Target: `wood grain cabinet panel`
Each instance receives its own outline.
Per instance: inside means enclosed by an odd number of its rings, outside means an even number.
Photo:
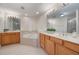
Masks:
[[[64,41],[64,46],[74,51],[79,53],[79,45],[77,44],[72,43],[67,41]]]
[[[63,41],[62,40],[58,38],[54,38],[55,43],[62,45],[63,43]]]
[[[7,35],[2,35],[2,41],[1,39],[2,45],[10,44],[11,42],[11,37],[8,33],[8,35],[6,34]]]
[[[1,46],[1,42],[2,36],[0,32],[0,34],[0,44]]]
[[[2,46],[5,45],[17,43],[21,42],[20,41],[20,33],[18,32],[11,32],[9,33],[2,33],[2,41],[1,39],[2,45],[1,43]]]
[[[18,33],[12,33],[11,38],[12,36],[12,42],[15,43],[20,43],[20,33],[16,32]]]
[[[16,43],[20,43],[20,33],[18,33],[20,32],[16,33],[15,39],[16,37]]]
[[[56,44],[56,55],[77,55],[79,54],[75,52],[61,45]]]
[[[11,33],[10,37],[11,39],[11,43],[16,43],[16,35],[15,37],[16,34]]]
[[[50,55],[54,55],[54,41],[53,43],[52,38],[48,37],[50,36],[45,36],[45,48],[46,52]],[[50,39],[51,39],[51,40],[50,40]]]
[[[44,38],[44,34],[41,34],[40,32],[40,45],[43,49],[45,46],[45,44],[44,41],[45,43]]]

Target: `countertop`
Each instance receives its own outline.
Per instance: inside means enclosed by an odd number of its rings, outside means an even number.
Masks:
[[[16,31],[12,31],[0,32],[1,33],[5,33],[16,32],[21,32],[18,30]]]
[[[39,32],[41,33],[49,36],[53,36],[57,38],[59,38],[63,40],[69,41],[74,43],[79,44],[79,36],[78,35],[74,36],[72,34],[68,33],[59,33],[57,32],[53,33],[43,32]]]

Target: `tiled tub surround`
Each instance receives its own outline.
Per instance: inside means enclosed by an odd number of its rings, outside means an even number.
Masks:
[[[53,33],[41,32],[40,35],[40,44],[41,48],[42,48],[50,55],[79,55],[79,40],[77,36],[73,36],[72,34],[64,33],[55,33],[57,32]]]

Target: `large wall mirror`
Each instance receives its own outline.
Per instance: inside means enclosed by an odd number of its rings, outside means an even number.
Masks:
[[[62,17],[60,16],[61,17],[56,16],[58,17],[50,17],[46,19],[48,19],[47,22],[47,27],[49,28],[53,28],[57,30],[59,32],[66,32],[71,33],[76,32],[76,12],[71,12],[73,13],[69,13],[69,14]]]
[[[62,7],[64,8],[60,10],[56,10],[56,12],[54,11],[50,12],[47,16],[48,21],[47,22],[47,27],[52,27],[56,29],[57,31],[61,32],[65,32],[72,33],[77,32],[75,33],[79,32],[79,11],[78,7],[79,9],[79,4],[72,4],[70,5],[66,6],[68,7]],[[74,6],[76,7],[73,7]],[[78,11],[77,12],[77,10],[78,10]],[[50,21],[50,19],[51,19],[51,20]]]
[[[76,32],[76,12],[71,13],[69,16],[68,14],[67,21],[67,32],[71,33]]]
[[[20,18],[12,16],[8,16],[4,22],[4,32],[7,31],[13,31],[20,30]]]

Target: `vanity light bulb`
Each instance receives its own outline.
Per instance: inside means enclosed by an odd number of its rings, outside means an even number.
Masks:
[[[60,16],[65,16],[63,14]]]

